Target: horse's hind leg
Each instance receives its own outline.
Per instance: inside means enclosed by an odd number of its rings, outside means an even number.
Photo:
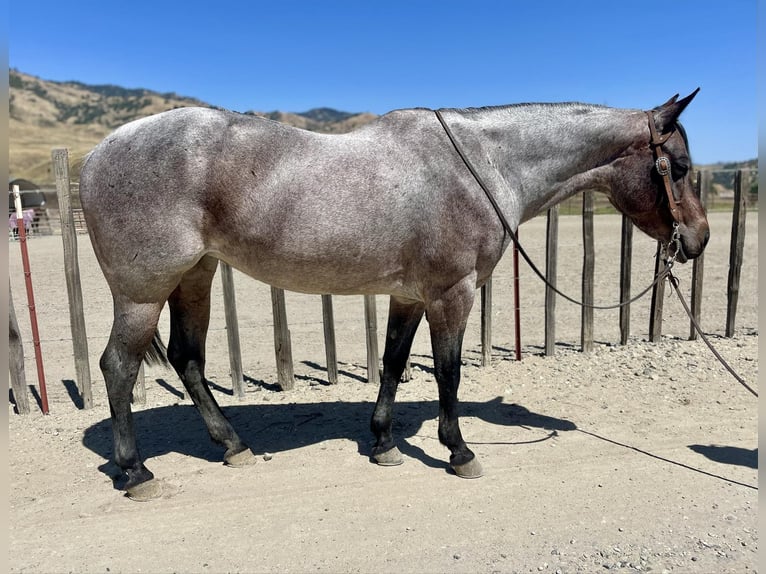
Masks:
[[[204,375],[205,355],[205,344],[210,314],[210,294],[212,281],[217,265],[217,259],[206,256],[193,268],[184,274],[179,284],[168,299],[170,312],[171,332],[168,347],[168,359],[178,374],[204,421],[213,441],[226,447],[224,461],[231,466],[240,466],[254,462],[255,459],[248,447],[243,443],[221,410],[211,393]]]
[[[377,438],[372,453],[373,460],[379,464],[386,466],[401,464],[403,458],[395,445],[392,433],[392,412],[398,385],[405,368],[415,334],[424,312],[423,304],[404,301],[391,297],[390,302],[385,351],[383,359],[383,372],[377,401],[371,421],[371,429]]]
[[[131,409],[131,396],[145,351],[150,346],[157,324],[163,303],[134,303],[120,296],[114,296],[114,322],[109,340],[100,360],[100,366],[105,379],[111,414],[114,444],[114,460],[128,476],[125,488],[131,498],[145,500],[161,495],[159,487],[152,479],[153,475],[144,465],[138,451]]]

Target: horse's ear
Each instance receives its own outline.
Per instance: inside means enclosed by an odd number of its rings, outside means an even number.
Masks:
[[[678,98],[680,94],[676,94],[673,96],[667,101],[657,108],[655,109],[657,109],[668,106],[675,103]]]
[[[666,102],[653,110],[656,126],[659,132],[662,133],[670,129],[677,120],[680,115],[700,90],[698,87],[694,92],[677,102],[678,95],[676,95]]]

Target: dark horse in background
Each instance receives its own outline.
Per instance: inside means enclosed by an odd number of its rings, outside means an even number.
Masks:
[[[142,500],[160,495],[160,487],[142,461],[136,443],[130,400],[141,361],[160,347],[156,334],[161,309],[168,302],[171,322],[167,356],[202,416],[213,440],[225,447],[224,462],[233,465],[246,464],[255,457],[227,420],[209,390],[204,373],[211,284],[219,259],[267,284],[294,291],[321,294],[389,294],[390,301],[381,386],[370,424],[376,439],[371,458],[382,466],[403,461],[392,436],[392,406],[414,335],[424,313],[429,324],[439,401],[439,440],[451,450],[450,466],[459,477],[480,477],[482,468],[460,433],[458,417],[458,392],[463,334],[477,289],[488,279],[511,239],[488,198],[458,153],[433,110],[409,109],[390,112],[351,134],[324,135],[293,128],[266,119],[208,109],[186,107],[128,123],[111,134],[90,153],[82,169],[80,194],[91,240],[114,299],[114,324],[100,364],[106,382],[114,437],[114,459],[127,475],[127,495]],[[678,262],[700,256],[709,237],[707,218],[692,185],[690,155],[678,117],[697,92],[679,101],[677,96],[649,112],[582,104],[528,104],[483,108],[439,110],[446,124],[492,194],[511,228],[581,190],[598,190],[650,237],[673,244]],[[146,225],[146,210],[164,214],[159,224]],[[665,159],[658,170],[656,152]]]

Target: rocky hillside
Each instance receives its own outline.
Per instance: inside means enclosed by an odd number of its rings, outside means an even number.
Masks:
[[[129,121],[174,108],[192,106],[217,107],[201,101],[171,93],[159,93],[143,89],[128,89],[111,85],[88,85],[78,82],[55,82],[45,80],[11,69],[9,81],[10,88],[9,165],[11,177],[24,177],[46,187],[53,183],[50,152],[53,147],[68,147],[72,164],[72,178],[78,179],[80,161],[85,154],[113,129]],[[289,113],[277,111],[269,113],[250,111],[245,113],[263,116],[304,129],[328,133],[341,133],[350,131],[376,118],[373,114],[356,114],[324,108],[319,108],[303,113]]]

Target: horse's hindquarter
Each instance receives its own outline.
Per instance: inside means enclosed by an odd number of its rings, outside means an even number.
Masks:
[[[466,191],[466,174],[457,172],[439,129],[427,134],[433,119],[414,112],[398,112],[412,117],[385,117],[365,128],[347,135],[319,135],[258,118],[209,110],[178,110],[129,124],[103,141],[83,168],[83,203],[96,250],[110,284],[126,290],[148,289],[147,283],[165,291],[208,252],[262,281],[291,290],[321,293],[390,293],[417,299],[433,280],[447,283],[474,272],[479,258],[487,266],[485,251],[490,251],[493,266],[500,254],[494,237],[485,244],[488,207]]]

